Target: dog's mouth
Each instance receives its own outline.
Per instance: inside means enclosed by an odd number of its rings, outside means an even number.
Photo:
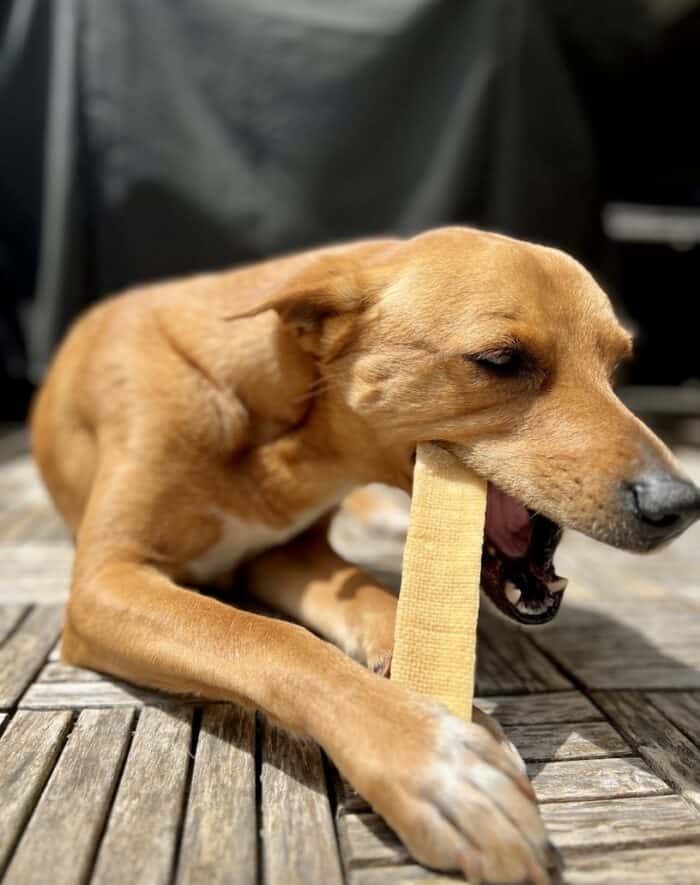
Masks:
[[[543,624],[552,620],[560,607],[568,579],[557,576],[554,567],[553,556],[562,535],[562,528],[547,518],[530,510],[511,496],[489,483],[488,488],[485,534],[482,561],[481,586],[500,611],[517,622],[529,625]]]

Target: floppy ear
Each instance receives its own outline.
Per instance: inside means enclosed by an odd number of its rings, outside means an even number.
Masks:
[[[333,256],[324,256],[305,262],[301,269],[296,262],[293,270],[271,277],[269,273],[261,273],[263,279],[252,286],[247,286],[237,295],[233,312],[224,319],[233,320],[253,316],[268,310],[275,310],[290,324],[299,323],[304,326],[325,315],[336,314],[358,309],[363,305],[362,286],[357,272],[349,261]]]
[[[316,349],[321,334],[324,321],[330,317],[359,311],[369,302],[371,295],[371,285],[358,268],[358,263],[343,256],[329,255],[307,258],[299,268],[299,262],[295,262],[293,270],[273,276],[261,269],[261,278],[251,286],[247,286],[237,295],[233,313],[227,315],[224,320],[237,320],[253,316],[269,310],[275,310],[287,326],[300,337],[300,342],[305,349],[312,350]]]

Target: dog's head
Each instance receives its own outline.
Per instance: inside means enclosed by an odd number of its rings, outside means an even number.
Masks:
[[[631,353],[631,338],[615,318],[608,299],[584,268],[562,252],[468,229],[448,227],[406,241],[357,245],[326,255],[264,304],[278,309],[316,356],[329,388],[347,410],[348,420],[359,420],[372,428],[382,452],[407,461],[419,440],[438,441],[490,482],[483,575],[484,588],[504,612],[525,623],[548,621],[558,609],[565,582],[553,573],[552,555],[564,525],[607,543],[644,552],[676,536],[700,515],[700,491],[685,476],[664,444],[624,407],[611,388],[615,370]]]

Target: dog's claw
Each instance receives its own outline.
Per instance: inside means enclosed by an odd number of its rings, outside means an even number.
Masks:
[[[392,654],[390,653],[383,654],[371,664],[372,671],[379,676],[389,678],[391,671]]]
[[[457,855],[456,864],[470,885],[482,885],[483,881],[483,875],[481,865],[477,857],[471,855],[467,855],[464,851],[459,851]]]
[[[553,871],[558,871],[562,869],[564,864],[563,856],[559,848],[549,839],[545,847],[547,868]]]

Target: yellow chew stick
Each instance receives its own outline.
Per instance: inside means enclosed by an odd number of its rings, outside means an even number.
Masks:
[[[464,466],[452,455],[436,445],[425,443],[418,446],[415,466],[409,528],[405,548],[391,671],[392,679],[440,701],[454,714],[469,721],[472,708],[482,548],[486,506],[487,483]]]

